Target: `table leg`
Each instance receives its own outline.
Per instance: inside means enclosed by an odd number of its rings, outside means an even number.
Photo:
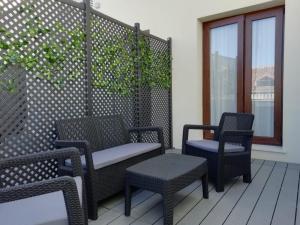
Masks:
[[[173,225],[173,198],[174,198],[173,194],[168,193],[164,193],[162,197],[163,197],[163,207],[164,221],[164,225]]]
[[[202,179],[202,184],[203,194],[203,198],[208,199],[209,194],[208,191],[208,175],[207,173],[203,175],[201,179]]]
[[[125,216],[130,216],[131,210],[131,188],[129,183],[127,182],[126,181],[125,192]]]

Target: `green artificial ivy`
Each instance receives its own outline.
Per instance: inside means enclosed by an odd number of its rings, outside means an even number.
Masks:
[[[155,87],[169,89],[171,85],[171,73],[169,63],[170,58],[168,50],[162,51],[154,52],[150,45],[148,36],[141,35],[139,36],[136,48],[136,39],[132,30],[128,29],[124,35],[108,35],[110,31],[106,31],[101,25],[100,22],[95,20],[91,23],[99,32],[92,35],[93,45],[92,53],[94,61],[92,63],[93,83],[94,87],[106,90],[110,93],[116,93],[125,96],[132,95],[136,89],[137,86],[154,88]],[[141,76],[137,77],[137,65],[139,65]],[[97,44],[98,38],[103,38],[101,45]],[[137,53],[137,48],[139,49],[139,53]]]
[[[170,56],[168,50],[162,51],[154,51],[151,47],[149,38],[144,35],[140,35],[138,42],[138,46],[140,50],[139,60],[141,71],[141,75],[140,82],[143,87],[148,87],[153,88],[157,87],[165,89],[169,89],[171,86],[171,75],[170,60]]]
[[[27,18],[24,29],[19,34],[15,35],[4,27],[0,27],[0,70],[1,76],[9,68],[12,66],[20,66],[30,74],[39,79],[45,80],[58,89],[64,85],[65,81],[76,80],[82,75],[80,68],[73,68],[67,71],[67,74],[63,76],[57,76],[61,71],[65,70],[65,65],[72,55],[71,61],[75,66],[85,61],[85,54],[83,46],[85,39],[85,34],[82,27],[76,24],[72,30],[68,30],[59,22],[56,23],[51,27],[44,25],[43,21],[35,14],[35,5],[31,4],[29,5],[22,5],[19,9],[19,14]],[[0,77],[0,92],[5,91],[11,93],[15,92],[16,88],[16,85],[13,80],[8,80]]]
[[[8,80],[1,77],[7,69],[13,66],[20,66],[30,74],[39,79],[45,80],[57,89],[61,88],[67,81],[74,81],[84,74],[80,65],[85,62],[85,49],[84,51],[85,35],[84,30],[80,24],[75,24],[72,30],[66,29],[59,21],[50,27],[44,24],[42,20],[37,16],[34,5],[27,5],[19,7],[19,13],[28,19],[22,32],[16,35],[12,33],[4,27],[0,27],[0,92],[5,91],[11,93],[15,92],[16,86],[14,80]],[[100,21],[94,19],[92,22],[92,27],[99,32],[94,32],[92,36],[92,65],[91,67],[93,75],[92,83],[95,88],[104,89],[111,93],[116,93],[125,96],[132,95],[138,86],[144,87],[169,89],[171,85],[171,71],[169,62],[170,58],[168,51],[154,51],[150,46],[150,39],[145,35],[140,35],[136,44],[136,38],[133,31],[129,29],[122,35],[109,35],[110,31],[104,29]],[[78,65],[66,71],[65,65],[70,61],[71,56],[72,65]],[[137,66],[139,66],[141,76],[137,77]],[[59,75],[61,71],[67,72],[63,75]],[[96,41],[101,40],[101,45]]]
[[[105,30],[99,33],[95,33],[92,37],[94,41],[93,43],[92,54],[93,61],[92,63],[93,83],[93,87],[107,90],[110,93],[117,93],[121,95],[127,96],[132,94],[135,89],[135,86],[137,81],[135,73],[135,51],[133,47],[135,39],[134,39],[133,33],[128,30],[124,36],[115,36],[112,38],[108,38],[104,41],[103,45],[99,45],[95,43],[98,37],[106,37]],[[100,21],[95,21],[95,19],[91,25],[98,27],[100,26]]]

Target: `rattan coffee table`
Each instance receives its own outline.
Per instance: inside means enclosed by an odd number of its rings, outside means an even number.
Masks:
[[[203,158],[185,155],[175,154],[171,153],[155,157],[139,163],[126,169],[126,175],[125,207],[125,215],[130,217],[131,205],[131,187],[136,187],[162,194],[163,199],[163,203],[164,225],[173,225],[173,202],[175,193],[198,179],[202,179],[203,197],[208,199],[208,188],[207,161]]]

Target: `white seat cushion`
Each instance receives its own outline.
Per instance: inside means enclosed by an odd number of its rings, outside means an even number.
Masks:
[[[208,151],[213,152],[218,152],[219,143],[218,141],[210,140],[188,140],[187,143],[188,145]],[[243,146],[235,144],[225,143],[224,150],[224,152],[241,152],[245,150],[245,149]]]
[[[95,170],[96,169],[98,169],[114,164],[130,158],[136,156],[140,155],[147,152],[157,149],[161,147],[161,144],[157,143],[131,143],[123,145],[122,145],[95,152],[92,155]],[[85,158],[84,154],[82,157],[81,155],[82,166],[86,166]],[[66,159],[66,165],[71,165],[71,162],[69,158],[67,161]]]
[[[11,225],[68,225],[68,221],[66,209],[63,195],[62,191],[57,191],[59,192],[54,192],[29,198],[19,200],[0,204],[0,224]],[[82,203],[82,181],[81,177],[74,177],[79,195],[81,205]]]

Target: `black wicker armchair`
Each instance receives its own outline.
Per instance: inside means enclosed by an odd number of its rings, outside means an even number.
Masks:
[[[254,115],[245,113],[223,113],[220,121],[219,126],[200,125],[185,125],[183,129],[182,152],[184,154],[197,156],[206,158],[208,161],[208,168],[209,178],[215,182],[216,186],[216,191],[219,192],[224,191],[224,180],[243,175],[244,182],[251,182],[251,152],[253,132],[252,129]],[[210,130],[214,130],[214,135],[213,140],[188,140],[188,134],[190,129]]]
[[[76,119],[70,119],[57,121],[58,139],[55,146],[62,147],[72,146],[81,149],[81,159],[84,171],[86,184],[88,208],[88,214],[90,219],[97,219],[97,214],[98,202],[107,198],[123,190],[124,186],[126,168],[139,162],[164,153],[165,152],[163,134],[162,129],[157,127],[152,127],[134,128],[126,129],[121,116],[113,115],[114,116],[92,117],[88,117]],[[157,143],[142,143],[144,132],[156,133]],[[67,174],[69,170],[70,163],[68,160],[63,162],[60,167],[63,172]],[[135,137],[135,143],[131,143],[132,135]]]
[[[87,225],[85,190],[83,183],[82,169],[78,150],[74,148],[63,149],[22,156],[0,160],[0,223],[10,225],[35,225],[42,224],[55,225],[59,224],[78,225]],[[45,178],[40,176],[42,169],[40,167],[43,162],[55,162],[52,160],[63,160],[68,158],[72,161],[73,177],[56,177],[51,179],[45,180]],[[37,171],[31,170],[35,167]]]

